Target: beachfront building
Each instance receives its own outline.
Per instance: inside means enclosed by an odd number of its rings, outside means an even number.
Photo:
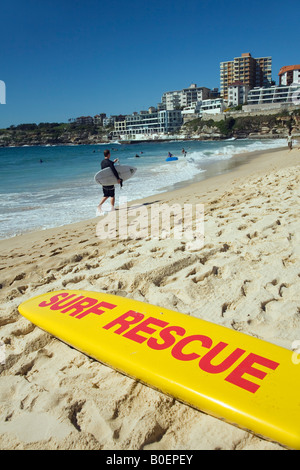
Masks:
[[[197,101],[199,102],[195,102],[188,106],[182,109],[181,111],[183,122],[184,123],[188,122],[199,117],[200,108],[201,108],[202,101]]]
[[[203,100],[199,111],[199,117],[203,116],[203,114],[218,114],[222,113],[227,106],[227,102],[222,98],[218,98],[214,99],[211,99]]]
[[[214,99],[208,99],[194,103],[187,107],[186,107],[181,111],[183,119],[183,124],[197,118],[201,117],[207,114],[218,114],[222,113],[227,106],[227,103],[221,98],[216,98]]]
[[[267,57],[253,58],[250,53],[243,53],[241,57],[237,57],[230,61],[225,61],[220,63],[220,81],[221,95],[224,99],[228,100],[228,86],[239,80],[251,89],[255,87],[270,86],[272,82],[272,57]]]
[[[162,100],[159,106],[166,110],[176,110],[193,105],[191,104],[210,97],[210,89],[205,87],[197,87],[197,84],[192,83],[190,87],[175,91],[171,91],[165,92],[162,96]]]
[[[120,122],[124,121],[125,117],[125,115],[113,115],[109,117],[105,117],[103,120],[103,127],[109,127],[114,126],[115,122]]]
[[[300,83],[300,65],[292,65],[290,66],[285,66],[281,68],[278,75],[279,75],[279,84],[282,85],[290,85],[294,83]]]
[[[247,98],[250,88],[249,86],[240,81],[236,81],[228,86],[228,106],[237,106],[243,104],[247,101]]]
[[[278,108],[285,106],[300,105],[300,82],[288,86],[282,85],[277,85],[269,87],[257,87],[249,91],[248,96],[247,102],[247,106],[243,106],[243,110],[248,111],[257,109]]]
[[[144,139],[163,134],[171,134],[177,131],[181,126],[183,122],[180,110],[162,110],[158,111],[157,109],[151,107],[148,111],[142,111],[139,113],[134,113],[130,115],[127,115],[123,121],[115,122],[114,127],[113,137],[117,138],[132,139]]]

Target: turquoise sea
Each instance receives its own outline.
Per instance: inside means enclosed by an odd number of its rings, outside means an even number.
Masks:
[[[77,146],[13,147],[0,149],[0,238],[8,238],[25,232],[59,226],[95,217],[97,206],[102,196],[102,188],[94,182],[94,175],[99,171],[104,149],[109,148],[111,152],[111,159],[118,158],[120,163],[135,166],[137,171],[133,178],[125,182],[122,189],[116,186],[116,206],[121,196],[123,202],[143,198],[187,184],[192,181],[199,181],[212,175],[230,171],[232,157],[237,154],[285,146],[285,141],[277,139],[271,140],[244,140],[208,141],[197,141],[125,144],[114,143],[102,145]],[[178,157],[177,161],[165,162],[169,152]],[[182,153],[183,147],[187,153],[185,157]]]

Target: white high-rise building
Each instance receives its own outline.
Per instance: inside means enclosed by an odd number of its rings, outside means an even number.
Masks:
[[[250,87],[241,82],[237,81],[228,86],[228,97],[227,101],[229,106],[237,106],[241,104],[244,104],[247,100],[248,93],[250,89]]]
[[[171,91],[165,92],[162,96],[162,106],[167,110],[174,110],[183,108],[189,106],[193,103],[209,98],[210,89],[205,87],[199,87],[195,84],[191,84],[190,87],[181,90]]]

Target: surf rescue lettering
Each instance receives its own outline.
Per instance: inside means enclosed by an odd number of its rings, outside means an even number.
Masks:
[[[153,317],[148,317],[137,311],[130,310],[104,325],[102,328],[140,344],[144,343],[150,348],[157,351],[169,349],[173,358],[180,361],[189,361],[198,360],[199,368],[206,373],[217,374],[225,372],[239,360],[246,353],[244,358],[223,380],[254,394],[261,386],[244,377],[246,374],[260,380],[264,379],[268,372],[256,367],[257,365],[273,371],[278,367],[279,363],[251,352],[247,354],[246,349],[237,348],[218,364],[212,363],[219,354],[228,347],[228,343],[222,342],[213,345],[213,339],[206,335],[200,334],[186,335],[186,330],[178,325],[171,325],[166,321]],[[49,301],[40,302],[39,307],[48,307],[52,310],[60,312],[80,320],[90,314],[102,315],[105,311],[114,309],[117,305],[89,297],[66,293],[55,294]],[[208,351],[202,356],[195,352],[186,352],[185,347],[193,343],[200,343],[202,348]],[[151,336],[157,332],[159,338]]]

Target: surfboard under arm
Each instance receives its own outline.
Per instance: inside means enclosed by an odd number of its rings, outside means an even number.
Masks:
[[[99,171],[94,177],[95,182],[102,185],[113,185],[117,184],[117,179],[114,174],[111,168],[109,167]],[[120,178],[125,181],[129,179],[134,175],[137,170],[137,168],[131,166],[125,165],[116,165],[115,168]]]
[[[194,317],[126,298],[102,293],[76,290],[62,290],[41,295],[24,302],[19,307],[20,313],[33,323],[86,354],[115,369],[200,410],[292,449],[300,449],[300,363],[293,359],[293,352],[250,336]]]

